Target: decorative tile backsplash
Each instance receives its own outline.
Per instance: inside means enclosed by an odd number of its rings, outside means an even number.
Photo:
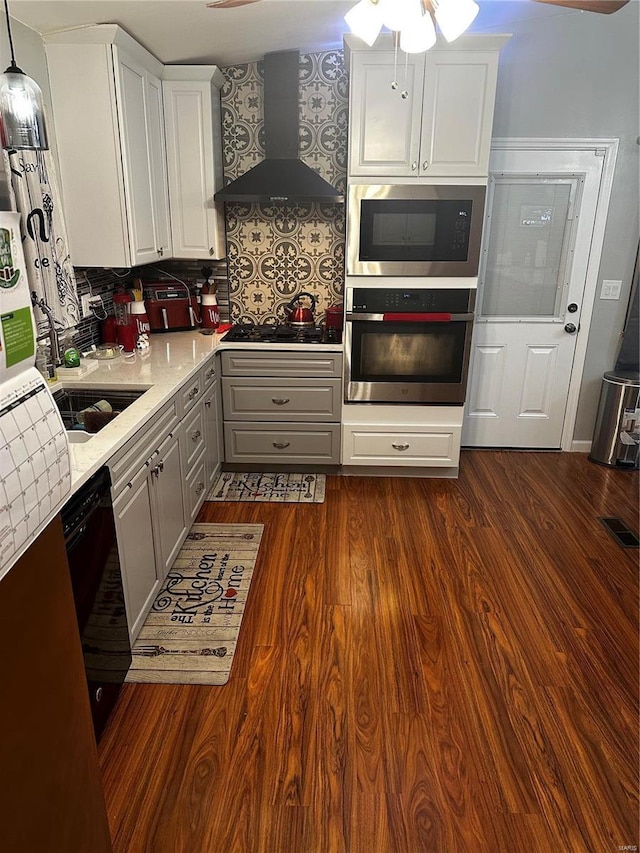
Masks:
[[[312,294],[317,301],[316,316],[320,320],[328,306],[342,301],[344,282],[345,206],[320,203],[285,206],[234,203],[225,205],[226,215],[230,317],[233,322],[270,322],[284,319],[284,308],[296,294],[304,291]],[[345,191],[348,117],[348,80],[341,51],[301,55],[299,68],[300,90],[300,157],[340,190]],[[222,91],[225,183],[230,182],[264,159],[263,96],[263,63],[257,62],[222,69],[227,79]]]

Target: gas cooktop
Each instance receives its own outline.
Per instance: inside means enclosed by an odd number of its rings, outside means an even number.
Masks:
[[[303,327],[297,328],[282,324],[236,324],[225,334],[224,342],[251,343],[314,343],[318,344],[327,343],[340,343],[340,331],[332,328],[327,329],[318,327]]]

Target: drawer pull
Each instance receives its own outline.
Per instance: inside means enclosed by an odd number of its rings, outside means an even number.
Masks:
[[[215,377],[215,368],[211,368],[206,374],[206,379],[210,379],[214,377]]]
[[[201,432],[200,430],[196,430],[191,436],[193,442],[197,442],[201,436]]]
[[[399,451],[404,451],[408,449],[409,449],[410,445],[407,443],[395,443],[395,442],[391,444],[393,448]]]
[[[194,399],[200,391],[196,385],[189,393],[188,396],[188,400],[190,401]]]
[[[199,482],[195,490],[196,494],[197,495],[201,494],[205,487],[205,485],[203,482]]]
[[[272,398],[272,402],[276,405],[281,406],[286,404],[291,401],[290,400],[289,398]]]
[[[273,442],[273,444],[274,448],[279,449],[285,449],[290,446],[290,442]]]

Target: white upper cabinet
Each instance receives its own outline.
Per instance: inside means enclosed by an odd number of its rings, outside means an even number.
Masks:
[[[345,41],[350,51],[350,120],[349,175],[356,177],[442,177],[487,176],[488,169],[499,51],[509,36],[469,36],[460,38],[452,45],[440,42],[429,52],[406,56],[399,52],[397,63],[393,50],[371,49],[347,36]]]
[[[152,262],[171,255],[169,208],[161,76],[163,65],[116,25],[99,25],[50,34],[45,39],[60,163],[62,188],[72,261],[77,266],[131,267]]]
[[[406,64],[399,65],[394,76],[394,51],[363,50],[352,52],[351,60],[349,135],[349,170],[352,175],[387,176],[417,174],[420,149],[420,138],[424,68],[424,55],[412,55]],[[402,97],[403,90],[409,94],[406,99]],[[397,88],[391,88],[395,78]]]
[[[222,153],[222,132],[220,90],[225,79],[217,66],[166,66],[163,75],[163,87],[171,218],[171,232],[174,258],[219,259],[226,255],[223,204],[214,202],[214,194],[223,186]]]

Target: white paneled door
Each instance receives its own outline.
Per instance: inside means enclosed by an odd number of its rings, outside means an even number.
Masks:
[[[484,242],[462,444],[468,446],[561,449],[579,338],[587,332],[580,328],[581,318],[590,319],[590,306],[584,304],[586,290],[592,301],[594,282],[586,289],[588,278],[593,273],[596,229],[606,149],[552,150],[502,147],[492,153]]]

